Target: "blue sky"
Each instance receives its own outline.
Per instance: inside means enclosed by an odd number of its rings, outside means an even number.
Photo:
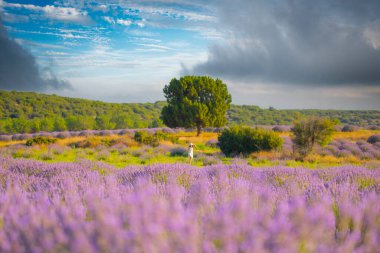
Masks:
[[[376,73],[380,68],[376,67],[380,60],[380,14],[369,10],[379,7],[378,1],[363,1],[361,9],[349,0],[343,7],[336,3],[334,11],[325,11],[329,1],[320,0],[306,6],[301,2],[296,6],[290,1],[204,1],[200,0],[188,1],[175,0],[169,1],[118,1],[114,0],[96,1],[91,0],[73,1],[28,1],[0,0],[1,19],[10,39],[19,44],[34,57],[41,75],[47,80],[52,76],[69,84],[60,88],[56,86],[15,88],[22,90],[34,90],[68,96],[116,102],[152,102],[163,99],[162,88],[174,77],[179,77],[184,74],[199,74],[219,77],[227,83],[235,104],[255,104],[263,107],[274,106],[278,108],[323,108],[380,109],[380,78]],[[351,36],[361,35],[360,45],[355,41],[344,46],[339,45],[340,40],[347,41],[343,36]],[[345,64],[353,59],[357,59],[358,63]]]

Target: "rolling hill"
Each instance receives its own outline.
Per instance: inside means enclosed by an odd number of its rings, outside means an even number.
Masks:
[[[64,97],[53,95],[49,95],[30,92],[0,91],[0,133],[4,134],[49,131],[81,130],[86,129],[109,129],[136,128],[159,127],[163,125],[159,117],[165,102],[147,103],[109,103],[84,99]],[[314,115],[325,116],[337,119],[343,124],[349,124],[362,126],[373,125],[380,126],[380,111],[352,110],[283,110],[271,108],[265,109],[252,105],[232,105],[227,116],[229,120],[227,124],[266,125],[291,125],[295,118],[301,115]]]

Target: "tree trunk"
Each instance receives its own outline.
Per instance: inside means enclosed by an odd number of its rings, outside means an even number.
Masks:
[[[198,137],[201,133],[202,128],[201,127],[200,125],[197,125],[197,135]]]

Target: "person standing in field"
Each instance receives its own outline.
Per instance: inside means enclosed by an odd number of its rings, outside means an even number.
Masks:
[[[193,150],[195,146],[193,143],[189,143],[188,150],[188,154],[189,162],[191,165],[193,158]]]

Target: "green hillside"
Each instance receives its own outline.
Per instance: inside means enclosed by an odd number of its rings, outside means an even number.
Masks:
[[[159,118],[161,110],[166,102],[146,103],[108,103],[84,99],[72,98],[41,94],[29,92],[12,92],[0,91],[0,133],[7,134],[46,131],[58,131],[92,129],[112,129],[158,127],[163,126]],[[263,109],[257,106],[242,106],[232,105],[228,113],[229,124],[266,125],[290,125],[299,114],[306,115],[316,115],[327,116],[338,119],[344,124],[363,125],[380,125],[380,111],[358,111],[326,110],[289,110]]]
[[[301,115],[305,116],[316,115],[325,117],[329,117],[332,119],[338,119],[343,124],[347,124],[361,126],[375,125],[380,126],[380,110],[329,110],[307,109],[302,110],[276,109],[272,108],[268,109],[263,109],[257,106],[246,106],[248,105],[239,106],[233,105],[228,113],[229,118],[229,122],[240,124],[253,125],[291,125],[298,116]]]

